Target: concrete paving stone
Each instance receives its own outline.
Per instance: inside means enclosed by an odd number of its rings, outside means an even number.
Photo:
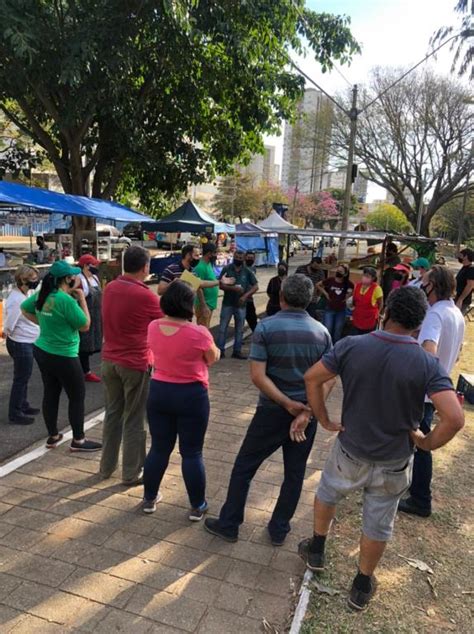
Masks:
[[[18,550],[28,550],[33,545],[37,543],[45,537],[46,534],[16,526],[8,533],[0,538],[0,544]]]
[[[260,573],[263,569],[263,567],[257,564],[242,561],[234,560],[231,564],[230,568],[226,576],[225,581],[239,586],[243,586],[249,588],[256,588],[258,578]]]
[[[51,480],[55,482],[63,482],[77,484],[84,482],[91,475],[74,469],[73,465],[69,468],[51,465],[45,462],[40,471],[42,479]],[[38,474],[38,464],[34,461],[21,467],[19,472],[25,474]],[[45,488],[47,488],[47,483],[45,483]]]
[[[262,630],[261,621],[244,617],[228,611],[221,610],[214,608],[210,608],[199,626],[198,633],[203,634],[261,634]]]
[[[98,572],[94,572],[83,568],[77,568],[61,586],[61,589],[72,594],[107,605],[119,608],[124,608],[132,596],[136,587],[136,583],[120,578],[114,577],[111,575]]]
[[[5,604],[23,612],[27,612],[43,619],[75,628],[89,628],[92,633],[96,624],[103,617],[104,611],[108,609],[102,604],[38,584],[25,581],[4,600]]]
[[[278,630],[282,629],[290,611],[290,598],[284,599],[282,597],[262,592],[255,592],[248,607],[247,616],[261,620],[265,619],[274,625],[277,625]]]
[[[106,548],[124,553],[133,556],[141,555],[156,546],[156,540],[142,535],[138,540],[137,535],[123,530],[118,530],[102,545]]]
[[[9,563],[19,555],[19,551],[15,549],[4,546],[0,546],[0,564],[2,572],[7,572],[6,568]]]
[[[156,514],[152,516],[142,513],[141,508],[134,513],[127,513],[126,516],[127,521],[125,527],[127,532],[137,534],[135,535],[150,536],[153,532],[155,526],[156,526],[158,518],[157,519]]]
[[[22,615],[22,617],[18,619],[18,624],[11,630],[12,634],[28,634],[36,632],[40,634],[63,634],[67,631],[72,631],[69,628],[66,630],[64,626],[53,622],[48,621],[32,615]]]
[[[162,564],[172,567],[201,574],[219,579],[224,579],[231,562],[229,558],[183,546],[177,545],[172,545],[172,549],[168,553],[162,560]]]
[[[108,549],[103,546],[97,546],[90,544],[85,547],[83,542],[67,539],[60,542],[54,550],[53,548],[50,556],[61,561],[97,571],[104,571],[123,562],[128,557],[123,553]]]
[[[157,593],[153,590],[144,586],[138,586],[133,596],[127,606],[127,611],[146,617],[167,625],[190,632],[194,631],[205,613],[207,608],[206,604],[198,602],[183,596],[178,597],[164,592]]]
[[[0,501],[0,516],[7,512],[8,511],[12,508],[13,508],[13,505],[5,502],[4,501]]]
[[[95,627],[94,633],[99,634],[117,634],[117,632],[123,632],[127,634],[146,634],[150,632],[153,625],[153,621],[148,620],[136,615],[130,614],[122,610],[110,609],[107,615]]]
[[[99,493],[104,497],[96,502],[99,506],[103,506],[117,510],[123,511],[132,512],[136,511],[140,503],[133,497],[128,495],[122,494],[103,495],[104,491]]]
[[[50,530],[58,520],[58,516],[44,511],[39,511],[22,507],[15,507],[2,516],[2,521],[25,528],[34,528],[39,531],[46,532]]]
[[[173,590],[180,596],[186,596],[197,601],[210,605],[214,603],[220,592],[220,588],[224,585],[222,581],[204,575],[188,572],[181,576],[178,582],[173,586]]]
[[[214,538],[212,535],[203,530],[201,525],[189,522],[189,525],[184,527],[180,526],[174,530],[170,530],[162,525],[158,524],[150,535],[158,539],[162,539],[171,543],[206,550]]]
[[[72,504],[80,504],[74,514],[77,518],[97,524],[118,528],[119,528],[128,522],[128,513],[114,509],[99,505],[88,505],[81,502],[71,501]]]
[[[230,611],[242,615],[246,613],[253,598],[254,590],[249,588],[228,583],[222,583],[215,601],[215,607],[219,609]]]
[[[289,599],[294,592],[298,590],[301,584],[302,576],[298,575],[290,575],[286,572],[266,569],[268,568],[263,568],[259,574],[256,581],[256,588],[261,591]]]
[[[14,589],[20,585],[21,581],[15,577],[2,573],[0,573],[0,601],[2,601],[4,597],[8,596]]]
[[[25,619],[25,615],[21,612],[10,607],[4,605],[0,605],[0,631],[3,633],[10,633]]]
[[[3,543],[3,538],[14,529],[13,525],[11,524],[0,521],[0,543]]]
[[[10,499],[13,505],[22,506],[35,509],[36,510],[48,510],[54,503],[57,498],[47,495],[42,495],[36,492],[32,492],[22,489],[13,489]]]
[[[304,574],[305,566],[301,558],[295,553],[279,549],[281,550],[276,550],[276,551],[270,564],[271,568],[285,572],[289,575],[298,575],[302,576]]]
[[[75,518],[69,517],[58,521],[48,528],[48,532],[64,537],[75,539],[88,543],[99,545],[103,544],[113,533],[114,529]]]
[[[107,569],[107,573],[112,576],[142,584],[153,588],[171,593],[176,593],[182,578],[188,574],[187,572],[179,569],[169,567],[159,563],[146,559],[131,557]]]
[[[27,552],[20,552],[16,551],[16,556],[10,558],[2,567],[2,571],[6,573],[17,577],[21,579],[32,581],[54,587],[58,586],[68,578],[75,569],[75,566],[60,561],[54,560],[31,553]]]
[[[270,545],[267,546],[259,544],[255,544],[247,541],[239,541],[232,546],[232,557],[257,564],[268,565],[273,557],[275,548]]]
[[[10,494],[11,494],[12,490],[13,490],[12,487],[7,486],[2,484],[1,486],[0,484],[0,499],[2,499]]]
[[[84,512],[90,508],[90,504],[86,502],[78,500],[74,500],[66,498],[55,498],[53,504],[48,508],[49,512],[54,513],[62,517],[68,517],[75,516],[80,518],[80,514]]]

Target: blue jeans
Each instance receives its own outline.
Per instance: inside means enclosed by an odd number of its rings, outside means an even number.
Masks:
[[[205,493],[206,479],[202,451],[210,410],[208,392],[205,386],[199,382],[178,384],[152,380],[147,405],[147,412],[152,443],[144,465],[144,496],[146,500],[154,500],[157,496],[162,479],[167,469],[170,457],[178,436],[179,442],[179,449],[182,461],[182,474],[192,508],[199,508],[205,501]]]
[[[341,339],[346,320],[346,311],[344,310],[338,311],[326,309],[324,313],[323,322],[330,334],[334,343]]]
[[[241,352],[243,336],[243,331],[246,315],[246,306],[242,307],[227,306],[223,305],[221,310],[217,347],[224,352],[228,326],[233,316],[235,331],[233,352],[237,353]]]
[[[431,491],[432,469],[432,455],[430,451],[425,451],[417,448],[414,455],[414,460],[412,482],[409,490],[412,500],[419,506],[425,509],[431,510]],[[420,429],[425,435],[430,432],[434,414],[434,406],[430,403],[425,403],[424,408],[424,416],[420,424]]]
[[[7,337],[6,345],[8,353],[12,357],[14,366],[13,371],[13,381],[11,389],[9,404],[9,419],[13,420],[16,418],[24,416],[24,412],[30,408],[27,397],[28,382],[31,376],[33,368],[33,344],[16,342]]]
[[[281,447],[283,452],[284,470],[284,480],[268,528],[271,535],[274,539],[284,538],[290,530],[290,521],[294,514],[299,500],[303,484],[307,460],[312,447],[316,431],[316,423],[311,421],[306,430],[306,440],[298,444],[290,439],[289,431],[293,416],[276,404],[258,406],[238,454],[231,475],[226,501],[220,512],[219,523],[223,530],[233,536],[238,536],[239,525],[243,522],[246,501],[251,482],[256,472],[264,461]]]

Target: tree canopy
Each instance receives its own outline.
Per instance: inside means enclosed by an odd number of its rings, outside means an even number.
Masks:
[[[474,133],[474,114],[470,111],[468,90],[458,82],[429,72],[413,72],[396,85],[391,86],[403,71],[395,69],[378,68],[373,71],[371,82],[363,91],[361,97],[362,114],[358,116],[358,123],[355,152],[364,164],[370,180],[385,188],[393,195],[396,206],[401,209],[414,228],[421,204],[425,207],[421,227],[421,234],[429,235],[430,222],[440,208],[463,192],[468,171],[471,140]],[[334,145],[342,156],[347,152],[348,116],[338,113],[335,131]],[[363,107],[377,96],[381,96],[364,111]],[[474,182],[469,189],[474,190]]]
[[[344,64],[359,49],[348,28],[348,18],[315,13],[304,8],[303,0],[250,0],[238,3],[232,0],[49,0],[0,0],[0,107],[4,114],[47,155],[58,175],[65,192],[111,198],[124,180],[145,206],[157,192],[171,194],[184,190],[189,182],[205,182],[217,172],[224,173],[237,161],[247,160],[252,152],[263,150],[263,134],[275,132],[284,118],[291,118],[305,82],[287,64],[290,49],[302,52],[306,40],[316,60],[327,70],[336,60]]]
[[[455,30],[463,33],[460,37],[452,42],[451,48],[454,52],[452,67],[453,72],[457,71],[459,76],[463,76],[467,75],[471,81],[474,79],[474,48],[472,34],[474,14],[474,5],[471,0],[457,0],[453,8],[459,19],[456,26],[445,26],[441,27],[436,31],[431,40],[432,45],[436,46],[440,44],[447,38],[452,35]],[[471,10],[468,6],[471,1]]]
[[[394,205],[389,203],[380,203],[373,211],[368,214],[366,219],[367,223],[371,228],[384,231],[401,233],[413,231],[413,228],[407,219],[404,213]]]

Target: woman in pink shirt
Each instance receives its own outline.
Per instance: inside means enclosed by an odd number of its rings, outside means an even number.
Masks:
[[[144,465],[144,491],[143,512],[152,514],[162,497],[159,488],[177,439],[182,460],[182,472],[191,505],[190,521],[200,521],[208,508],[205,496],[205,471],[202,456],[202,450],[209,417],[208,368],[219,359],[220,354],[209,331],[203,326],[195,325],[189,321],[193,316],[195,294],[191,287],[177,279],[167,289],[161,299],[161,307],[166,317],[151,322],[148,331],[148,342],[154,358],[154,367],[147,406],[147,411],[152,443]]]

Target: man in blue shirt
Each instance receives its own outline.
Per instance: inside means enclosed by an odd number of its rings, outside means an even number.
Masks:
[[[260,391],[258,406],[233,467],[226,501],[218,519],[206,519],[205,526],[209,532],[231,542],[237,541],[239,526],[243,521],[246,500],[251,481],[262,462],[281,447],[284,459],[284,481],[268,529],[273,545],[282,545],[290,528],[290,521],[296,509],[302,488],[307,460],[312,447],[316,431],[316,423],[307,404],[304,380],[304,373],[326,353],[331,349],[331,338],[325,327],[310,317],[306,309],[313,296],[313,283],[304,275],[294,275],[285,279],[282,285],[281,298],[282,311],[261,321],[255,331],[250,352],[252,381]],[[299,414],[298,423],[293,422]]]

